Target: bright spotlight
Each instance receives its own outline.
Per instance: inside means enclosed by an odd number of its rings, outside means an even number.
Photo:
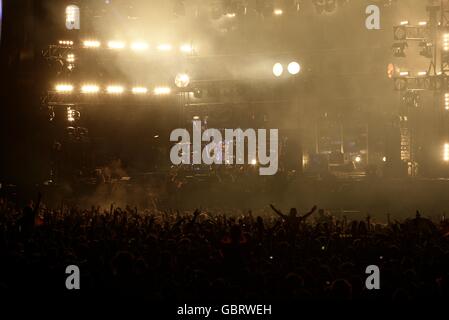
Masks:
[[[168,87],[156,87],[154,90],[154,94],[157,95],[167,95],[171,93],[171,89]]]
[[[257,160],[255,159],[254,158],[251,162],[252,165],[257,165]]]
[[[236,13],[228,13],[225,15],[229,18],[233,18],[236,17]]]
[[[355,162],[360,163],[362,160],[361,156],[356,156],[355,158]]]
[[[106,93],[113,94],[122,94],[124,91],[124,87],[120,86],[108,86],[106,90],[108,92]]]
[[[69,93],[73,91],[73,86],[69,84],[59,84],[55,86],[55,90],[59,93]]]
[[[280,77],[283,73],[283,68],[282,64],[278,63],[276,63],[273,67],[273,73],[276,77]]]
[[[68,54],[67,57],[66,61],[69,63],[74,63],[75,61],[75,55],[73,54]]]
[[[67,119],[69,122],[73,122],[77,119],[75,119],[76,113],[76,111],[72,109],[70,108],[72,107],[68,107],[67,110]]]
[[[188,44],[185,44],[181,46],[180,49],[181,52],[189,54],[193,52],[193,48],[192,46]]]
[[[382,159],[383,162],[386,162],[387,161],[387,157],[384,156]]]
[[[279,16],[283,15],[283,10],[281,9],[275,9],[273,13],[275,14],[273,15]]]
[[[444,146],[443,160],[446,162],[449,162],[449,143],[445,143]]]
[[[288,72],[293,75],[295,75],[299,73],[301,69],[301,65],[300,67],[299,63],[295,62],[291,62],[288,66]]]
[[[169,44],[161,44],[160,45],[159,44],[157,48],[159,51],[166,52],[170,51],[172,50],[172,46]]]
[[[136,87],[132,88],[132,90],[133,94],[146,94],[148,91],[149,90],[145,87]]]
[[[178,74],[175,79],[175,85],[179,88],[183,88],[187,87],[190,83],[190,77],[186,74]]]
[[[99,41],[93,40],[85,40],[87,41],[83,41],[83,46],[86,48],[98,48],[102,45],[101,44]]]
[[[108,47],[111,49],[123,49],[125,47],[125,43],[121,41],[109,41],[108,43]]]
[[[449,52],[449,33],[445,33],[443,36],[443,50],[447,52],[448,50]]]
[[[149,45],[147,43],[143,42],[135,42],[131,44],[131,49],[134,51],[143,51],[148,49],[149,47]]]
[[[81,92],[85,94],[91,94],[98,93],[99,91],[99,87],[96,85],[83,85],[81,89]]]
[[[68,47],[73,46],[74,42],[73,41],[65,40],[60,40],[59,43],[59,45],[66,46]]]

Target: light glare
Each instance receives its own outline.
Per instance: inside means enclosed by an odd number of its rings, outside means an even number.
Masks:
[[[169,44],[161,44],[157,47],[159,51],[167,52],[172,50],[172,46]]]
[[[300,63],[295,62],[291,62],[288,66],[288,70],[290,74],[295,75],[299,73],[301,69],[300,65],[298,64]]]
[[[62,93],[68,93],[73,91],[73,86],[69,84],[59,84],[55,86],[56,91]]]
[[[131,44],[131,49],[135,51],[143,51],[148,49],[149,47],[149,45],[147,43],[143,42],[135,42]]]
[[[121,41],[109,41],[108,43],[108,47],[111,49],[123,49],[125,47],[125,43]]]
[[[83,42],[84,47],[89,48],[99,48],[101,45],[102,44],[98,41],[94,40],[87,40]]]
[[[278,63],[276,63],[273,67],[273,73],[276,77],[280,77],[283,73],[283,68],[282,64]]]
[[[112,94],[122,94],[124,92],[124,88],[121,86],[108,86],[107,89],[107,93]]]
[[[81,89],[81,92],[87,94],[91,94],[100,92],[99,91],[99,87],[96,85],[83,85]]]
[[[132,90],[133,94],[146,94],[148,91],[148,89],[144,87],[134,87]]]
[[[156,87],[154,90],[154,94],[157,95],[167,95],[171,93],[171,89],[168,87]]]

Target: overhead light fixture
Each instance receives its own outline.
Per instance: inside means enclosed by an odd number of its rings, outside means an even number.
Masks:
[[[55,90],[59,93],[70,93],[72,92],[74,88],[73,85],[69,84],[59,84],[55,86]]]
[[[445,162],[449,162],[449,143],[445,143],[444,146],[443,155],[443,159]]]
[[[69,63],[74,63],[75,61],[75,55],[73,54],[68,54],[67,57],[66,61]]]
[[[283,10],[281,9],[275,9],[273,13],[275,14],[273,15],[279,16],[283,15]]]
[[[154,94],[157,95],[167,95],[171,93],[171,89],[168,87],[156,87],[154,90]]]
[[[291,75],[295,75],[299,73],[301,69],[301,68],[300,64],[294,61],[294,62],[289,63],[288,67],[288,71]]]
[[[76,115],[76,111],[74,110],[70,107],[68,107],[67,110],[67,121],[72,122],[73,122],[77,119],[75,119]]]
[[[106,89],[107,93],[110,94],[122,94],[124,91],[124,87],[122,86],[118,86],[112,85],[114,86],[108,86]]]
[[[70,47],[73,46],[74,42],[73,41],[65,40],[60,40],[59,43],[59,45],[64,46]]]
[[[280,77],[283,73],[283,67],[281,63],[276,63],[275,65],[274,63],[273,69],[273,73],[275,77]]]
[[[175,85],[179,88],[187,88],[190,83],[190,78],[187,74],[183,73],[181,73],[177,75],[175,79]]]
[[[102,45],[101,44],[99,41],[95,40],[85,40],[87,41],[83,41],[83,46],[86,48],[98,48]]]
[[[146,94],[148,91],[149,90],[145,87],[133,87],[132,89],[132,93],[135,94]]]
[[[87,85],[83,85],[81,89],[81,92],[85,94],[91,94],[98,93],[99,91],[99,87],[96,85],[89,84]]]

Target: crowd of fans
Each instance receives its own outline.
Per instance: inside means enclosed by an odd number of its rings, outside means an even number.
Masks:
[[[21,209],[5,199],[0,200],[0,288],[3,293],[22,295],[65,294],[65,268],[69,265],[78,265],[81,272],[81,294],[93,296],[116,296],[154,301],[174,300],[225,301],[231,299],[260,299],[289,301],[299,299],[387,300],[430,299],[447,298],[449,294],[449,222],[444,219],[435,223],[421,216],[418,212],[405,221],[374,224],[369,217],[360,221],[349,221],[345,218],[338,219],[315,207],[303,215],[293,209],[287,214],[272,205],[269,215],[259,216],[254,213],[212,212],[197,209],[193,212],[180,212],[140,211],[136,208],[99,208],[81,209],[63,204],[57,209],[47,209],[40,199]],[[366,269],[370,265],[377,265],[381,271],[381,290],[368,290],[365,285]]]

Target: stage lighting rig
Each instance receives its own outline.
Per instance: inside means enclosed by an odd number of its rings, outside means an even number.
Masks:
[[[175,85],[179,88],[185,88],[189,86],[190,82],[190,78],[187,74],[183,73],[181,73],[177,75],[175,79]]]
[[[69,84],[59,84],[55,86],[55,88],[56,92],[64,94],[72,93],[74,88],[73,85]]]
[[[407,107],[412,107],[416,108],[419,107],[420,101],[420,96],[417,90],[409,90],[407,91],[406,91],[402,98],[403,100],[403,101]]]
[[[313,0],[313,3],[315,7],[317,13],[321,14],[326,13],[332,13],[336,11],[337,7],[337,0]]]
[[[394,57],[406,57],[405,50],[406,46],[407,48],[408,46],[407,42],[400,42],[402,43],[397,43],[393,44],[392,48]]]
[[[431,59],[433,56],[433,45],[431,42],[423,41],[421,43],[420,41],[419,47],[421,47],[420,55],[427,58]]]
[[[81,115],[79,111],[76,110],[72,107],[67,107],[67,121],[70,122],[74,122],[79,120]]]
[[[73,41],[67,40],[60,40],[59,43],[60,46],[64,48],[69,48],[73,47],[74,43]]]
[[[430,38],[430,31],[429,26],[427,22],[421,22],[417,25],[411,25],[409,21],[405,20],[398,25],[393,27],[394,41],[405,41],[409,40],[416,41],[425,41]]]

